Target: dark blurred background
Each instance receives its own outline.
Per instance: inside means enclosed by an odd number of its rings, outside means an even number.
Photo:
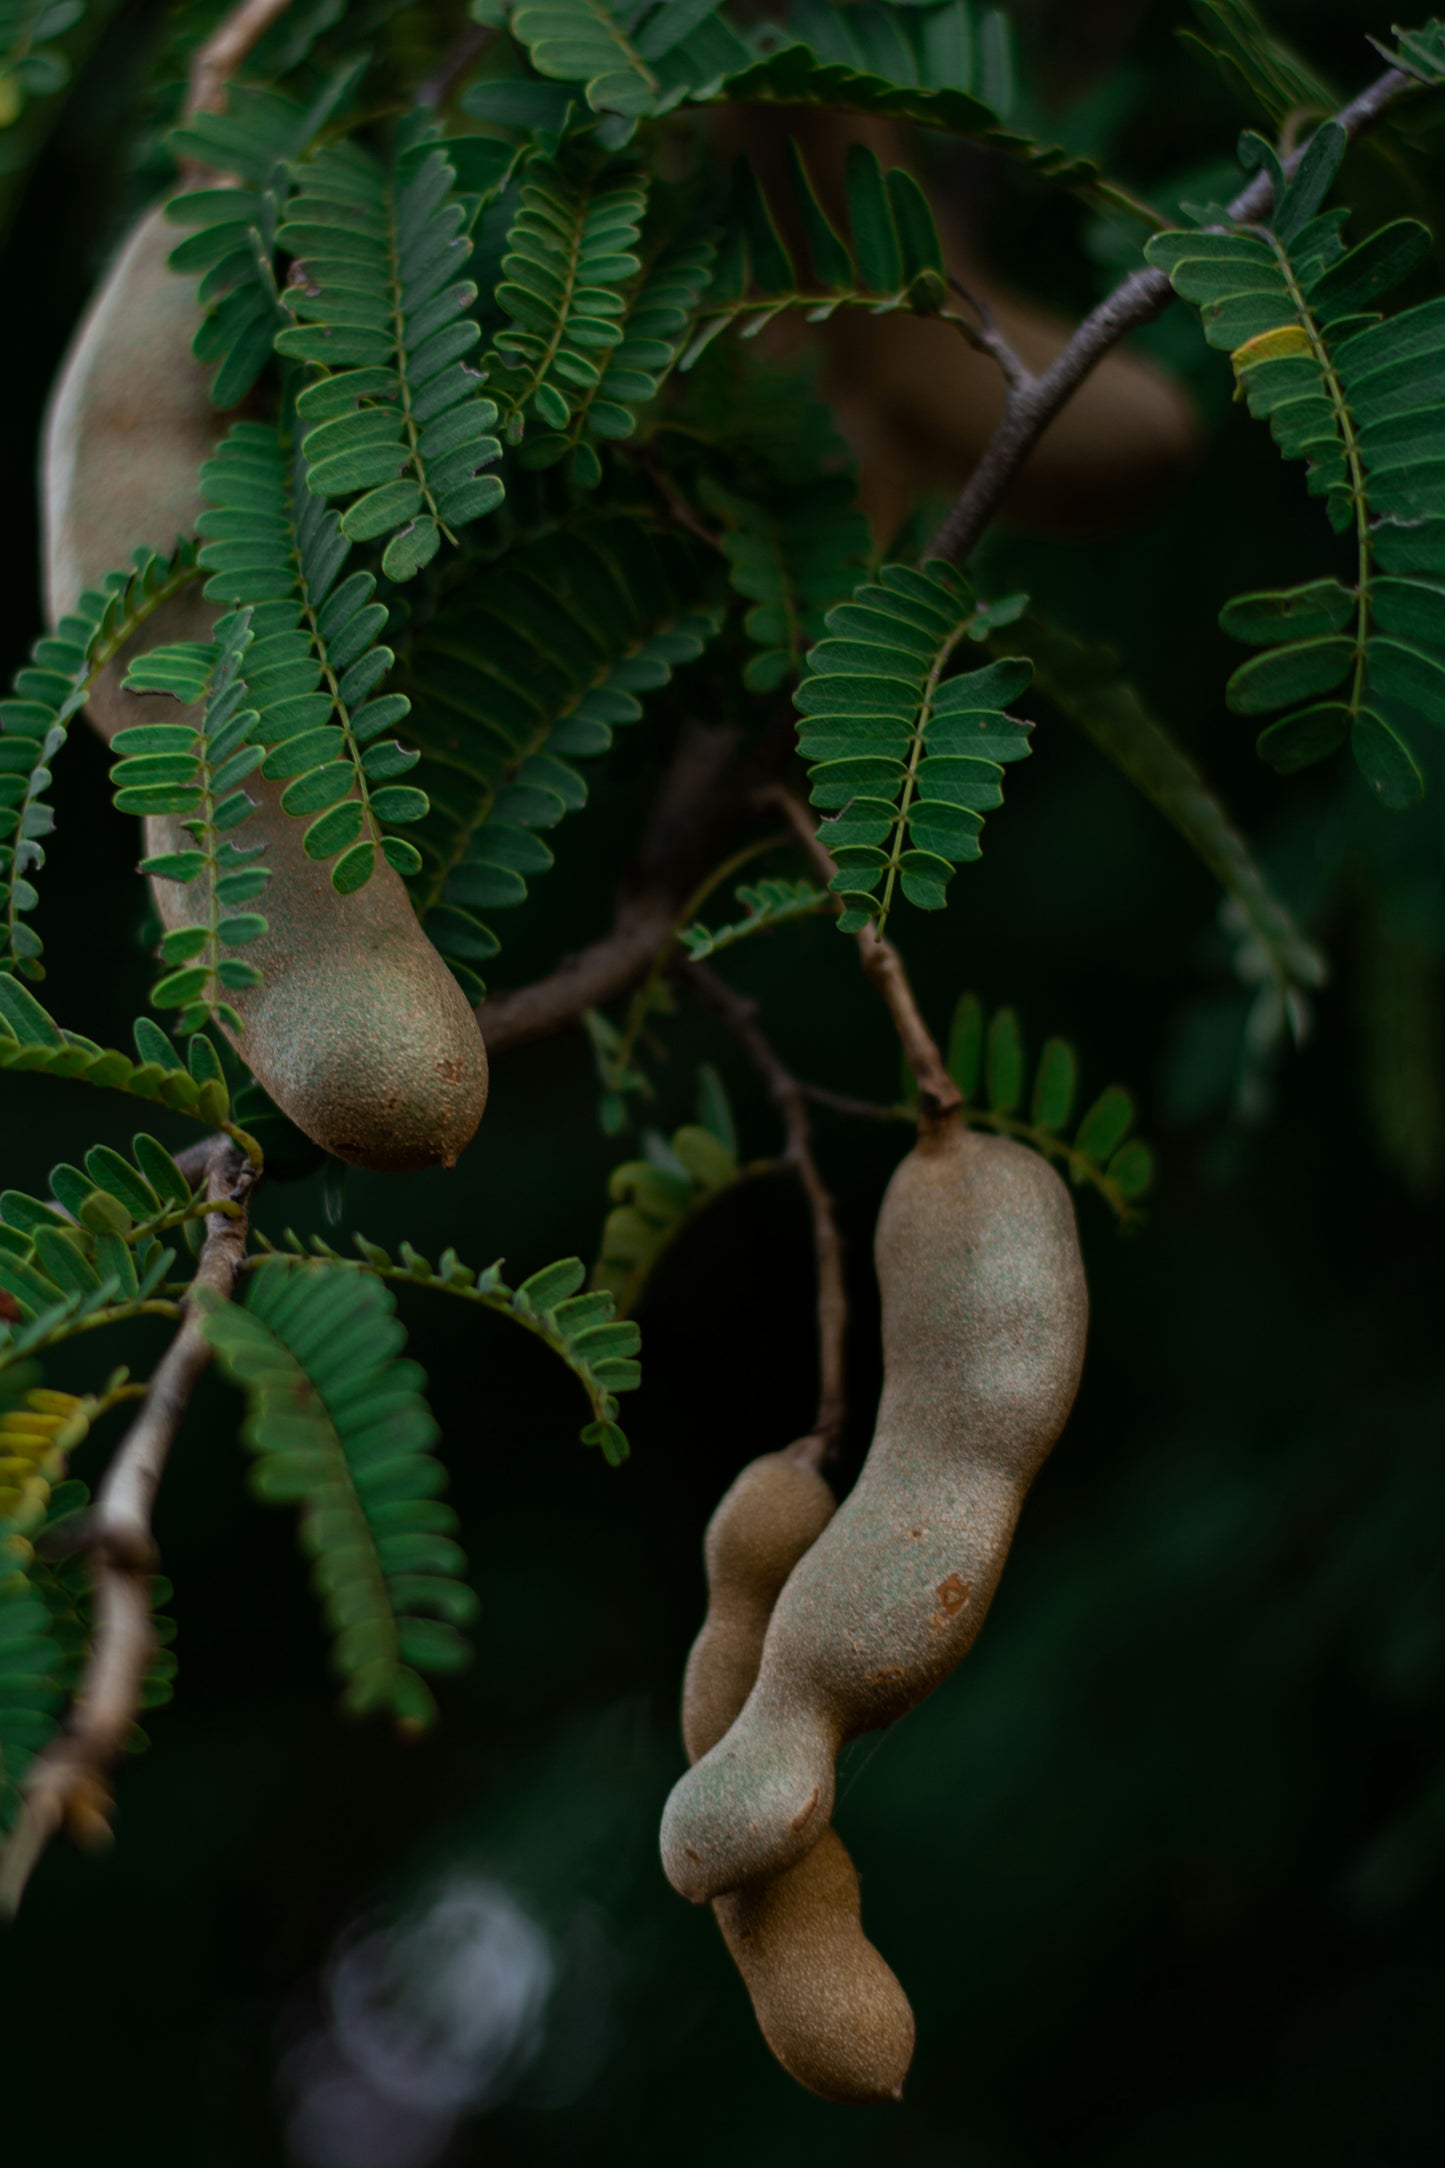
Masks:
[[[114,1852],[49,1857],[0,1949],[3,2157],[52,2167],[467,2168],[473,2163],[875,2164],[1069,2168],[1423,2168],[1445,2152],[1445,1881],[1441,1131],[1441,788],[1410,818],[1378,813],[1346,765],[1275,779],[1220,696],[1233,656],[1212,625],[1227,595],[1301,576],[1321,553],[1319,514],[1240,410],[1179,311],[1157,341],[1194,379],[1216,434],[1199,475],[1147,531],[1086,549],[1003,539],[994,571],[1078,631],[1123,642],[1155,708],[1207,767],[1332,958],[1305,1052],[1252,1054],[1210,882],[1155,814],[1064,724],[1048,722],[944,917],[899,928],[937,1029],[964,987],[1079,1046],[1087,1084],[1129,1083],[1162,1166],[1147,1226],[1122,1238],[1095,1199],[1079,1201],[1096,1319],[1080,1405],[1033,1497],[985,1635],[955,1680],[895,1732],[849,1750],[838,1821],[863,1871],[867,1926],[913,1995],[920,2045],[901,2110],[844,2111],[803,2095],[771,2064],[712,1922],[671,1895],[655,1858],[658,1809],[679,1768],[677,1683],[702,1604],[700,1537],[711,1506],[742,1462],[806,1428],[814,1391],[808,1230],[791,1192],[750,1184],[680,1245],[643,1308],[645,1389],[624,1406],[634,1457],[616,1472],[576,1445],[576,1386],[524,1335],[419,1294],[401,1304],[427,1369],[483,1607],[475,1669],[443,1690],[443,1727],[417,1746],[340,1720],[288,1517],[250,1502],[228,1393],[207,1381],[162,1496],[158,1528],[180,1623],[178,1695],[123,1778]],[[163,10],[112,13],[9,216],[0,643],[8,670],[36,632],[33,460],[40,404],[72,322],[121,223],[161,174],[134,151]],[[486,1125],[455,1175],[347,1178],[346,1226],[525,1270],[597,1244],[609,1167],[630,1149],[600,1134],[587,1044],[576,1034],[498,1062]],[[1246,113],[1175,37],[1187,7],[1059,3],[1026,9],[1026,41],[1129,176],[1147,187],[1218,165]],[[102,751],[81,734],[65,753],[43,915],[51,1003],[71,1026],[121,1044],[149,983],[134,832],[109,813]],[[749,946],[730,967],[801,1071],[846,1091],[891,1095],[897,1057],[845,943],[811,921]],[[497,977],[516,984],[600,928],[666,746],[661,718],[574,820]],[[820,1146],[848,1231],[856,1313],[845,1481],[865,1449],[878,1380],[869,1232],[901,1135],[820,1117]],[[1019,283],[1072,310],[1101,290],[1109,248],[1085,214],[1000,172],[989,184],[992,247]],[[34,1189],[54,1160],[137,1127],[123,1101],[0,1078],[0,1181]],[[751,1155],[775,1149],[775,1118],[729,1044],[691,1015],[669,1030],[660,1124],[690,1119],[696,1062],[720,1063]],[[1276,0],[1270,16],[1346,90],[1367,78],[1390,11],[1349,0]],[[262,1193],[261,1228],[331,1231],[316,1176]],[[159,1327],[79,1350],[60,1384],[155,1359]],[[1396,208],[1389,165],[1362,154],[1346,182],[1366,213]]]

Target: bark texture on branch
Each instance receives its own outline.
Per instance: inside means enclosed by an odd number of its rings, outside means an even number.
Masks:
[[[206,1179],[209,1201],[231,1208],[206,1215],[204,1240],[179,1331],[154,1372],[140,1409],[112,1459],[85,1522],[84,1543],[93,1571],[94,1615],[89,1655],[68,1723],[26,1773],[21,1813],[0,1857],[0,1911],[16,1909],[31,1873],[51,1838],[64,1828],[82,1842],[98,1842],[109,1834],[110,1771],[125,1748],[138,1714],[146,1671],[156,1648],[148,1585],[159,1561],[151,1525],[155,1496],[195,1388],[212,1355],[194,1296],[199,1290],[229,1300],[246,1250],[249,1198],[258,1175],[228,1138],[215,1139]]]

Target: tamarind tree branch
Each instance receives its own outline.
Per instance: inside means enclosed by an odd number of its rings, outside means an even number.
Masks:
[[[284,12],[291,0],[240,0],[196,50],[191,60],[185,112],[187,119],[204,112],[222,111],[229,80],[272,23]]]
[[[757,1023],[757,1006],[702,963],[683,963],[680,974],[734,1033],[783,1115],[788,1144],[781,1164],[794,1173],[804,1193],[812,1222],[817,1279],[817,1319],[819,1395],[815,1425],[808,1439],[799,1443],[798,1456],[821,1464],[834,1446],[846,1419],[846,1344],[848,1308],[842,1241],[834,1201],[815,1160],[806,1091],[776,1051]]]
[[[1166,273],[1149,266],[1131,273],[1084,319],[1053,363],[1036,376],[1012,376],[997,352],[1008,382],[1004,415],[971,478],[928,544],[926,556],[957,560],[968,558],[1040,436],[1108,351],[1127,334],[1157,318],[1175,297]],[[1401,71],[1391,67],[1334,116],[1352,140],[1370,131],[1397,101],[1422,87]],[[1268,171],[1261,169],[1229,205],[1229,218],[1238,224],[1258,220],[1269,211],[1273,189]],[[1286,175],[1292,174],[1305,153],[1300,147],[1283,160]]]
[[[67,1726],[26,1772],[21,1812],[0,1859],[0,1912],[16,1910],[34,1868],[52,1836],[64,1827],[82,1841],[98,1842],[109,1834],[109,1771],[124,1749],[139,1711],[145,1674],[156,1647],[148,1586],[158,1558],[151,1525],[153,1504],[172,1448],[211,1351],[194,1297],[201,1290],[229,1300],[246,1250],[249,1196],[259,1177],[229,1137],[214,1139],[206,1180],[207,1196],[219,1209],[207,1215],[205,1236],[178,1333],[151,1378],[136,1418],[117,1449],[85,1521],[83,1541],[93,1572],[94,1616],[89,1655]]]
[[[902,1105],[887,1105],[836,1091],[832,1088],[800,1079],[800,1088],[807,1101],[846,1120],[859,1120],[888,1124],[913,1120],[912,1110]]]
[[[935,1124],[962,1106],[964,1097],[948,1072],[943,1056],[918,1007],[902,957],[893,943],[870,923],[855,936],[863,969],[887,1005],[905,1057],[918,1085],[920,1098],[920,1120],[925,1127]],[[837,874],[836,864],[815,833],[813,820],[806,807],[782,785],[770,784],[757,791],[757,801],[777,807],[792,827],[826,887]],[[835,908],[841,914],[842,902],[835,900]]]
[[[609,933],[564,960],[546,978],[526,987],[492,996],[477,1011],[490,1057],[549,1035],[578,1020],[586,1009],[604,1006],[630,989],[649,969],[673,936],[678,907],[748,810],[748,793],[729,773],[740,742],[739,730],[693,724],[683,731],[653,807],[638,861]]]

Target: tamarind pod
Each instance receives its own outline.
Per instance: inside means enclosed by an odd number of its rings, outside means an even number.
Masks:
[[[261,902],[270,929],[245,952],[262,970],[261,984],[231,997],[244,1028],[237,1047],[271,1097],[318,1145],[346,1161],[383,1170],[454,1164],[480,1121],[487,1094],[486,1048],[463,993],[422,932],[398,874],[381,861],[367,887],[343,898],[303,848],[304,824],[280,810],[281,785],[254,778],[247,785],[257,803],[240,840],[263,845],[271,877]],[[191,285],[166,266],[175,237],[158,206],[140,219],[102,282],[62,366],[46,417],[42,461],[45,577],[52,622],[141,545],[165,550],[193,530],[200,507],[198,472],[227,425],[211,406],[205,372],[190,351],[198,316]],[[177,719],[173,701],[121,691],[134,656],[164,642],[210,639],[216,612],[193,590],[164,604],[100,675],[89,699],[89,718],[105,739],[127,724]],[[152,890],[167,930],[203,919],[195,888],[157,879]],[[173,851],[191,842],[175,819],[146,821],[147,854]]]
[[[817,1468],[789,1450],[761,1456],[743,1468],[714,1511],[705,1536],[704,1553],[709,1607],[685,1668],[682,1702],[682,1730],[689,1761],[697,1761],[726,1733],[741,1710],[755,1680],[767,1627],[777,1598],[797,1562],[814,1543],[837,1511],[833,1490]]]
[[[805,1858],[782,1874],[714,1899],[714,1910],[728,1948],[746,1984],[767,2045],[790,2076],[823,2098],[860,2104],[898,2098],[912,2057],[915,2028],[909,2001],[890,1968],[862,1933],[859,1879],[848,1852],[830,1826]],[[836,1510],[832,1490],[815,1468],[788,1451],[761,1456],[742,1471],[711,1517],[705,1547],[709,1592],[708,1615],[687,1662],[683,1699],[683,1739],[694,1762],[724,1736],[742,1708],[755,1678],[772,1607],[795,1565],[821,1534]]]
[[[1040,1156],[1011,1140],[970,1131],[955,1117],[921,1140],[896,1171],[883,1201],[874,1245],[883,1323],[884,1383],[874,1440],[853,1493],[787,1580],[768,1628],[756,1685],[732,1729],[675,1787],[662,1818],[665,1871],[679,1892],[698,1903],[794,1864],[817,1842],[832,1813],[835,1755],[846,1740],[896,1721],[935,1688],[971,1648],[999,1580],[1024,1495],[1070,1413],[1082,1365],[1089,1308],[1072,1202],[1061,1180]]]

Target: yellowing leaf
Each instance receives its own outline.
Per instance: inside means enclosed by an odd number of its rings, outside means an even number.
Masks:
[[[1312,349],[1309,333],[1301,324],[1280,325],[1253,337],[1234,350],[1231,356],[1238,384],[1242,387],[1243,378],[1250,368],[1260,363],[1298,355],[1309,355]]]

